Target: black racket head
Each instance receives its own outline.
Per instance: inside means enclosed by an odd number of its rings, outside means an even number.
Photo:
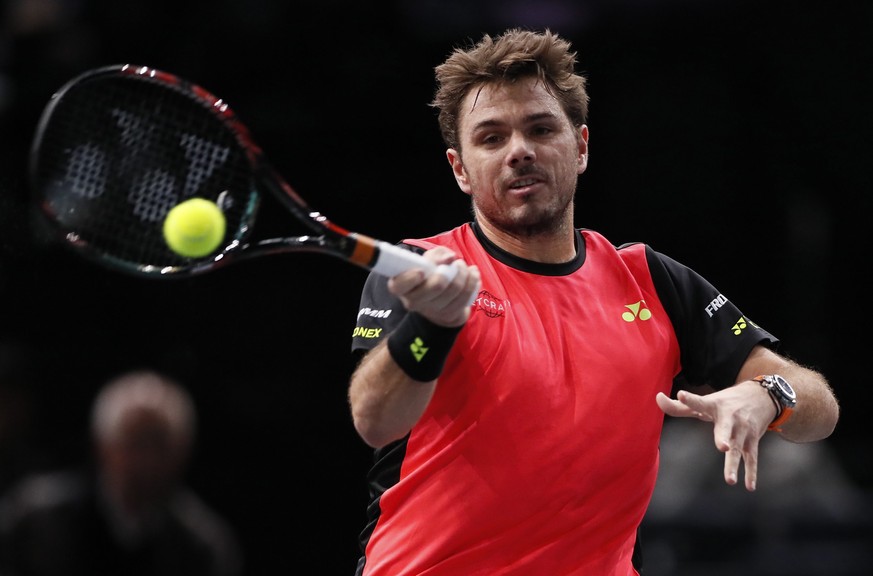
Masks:
[[[30,152],[30,183],[40,210],[65,241],[100,263],[133,274],[172,277],[209,269],[243,245],[252,231],[261,198],[256,186],[259,150],[226,104],[202,88],[167,73],[141,66],[122,64],[90,70],[67,82],[51,99],[41,116]],[[168,248],[163,238],[163,222],[170,208],[191,197],[200,197],[216,202],[226,216],[225,238],[212,253],[196,258],[181,257]]]

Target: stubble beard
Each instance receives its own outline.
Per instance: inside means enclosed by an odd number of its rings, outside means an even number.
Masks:
[[[475,217],[478,212],[494,226],[515,237],[525,239],[559,236],[566,232],[568,222],[572,224],[573,193],[552,198],[546,205],[540,205],[534,198],[529,198],[521,205],[502,210],[488,211],[482,211],[473,201],[473,211]]]

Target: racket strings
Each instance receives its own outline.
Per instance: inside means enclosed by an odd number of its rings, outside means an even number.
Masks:
[[[73,85],[59,97],[43,129],[36,159],[37,189],[42,195],[43,207],[64,230],[73,231],[91,250],[123,261],[158,267],[183,265],[190,260],[173,254],[163,241],[162,224],[171,207],[192,196],[208,198],[222,206],[227,222],[228,235],[222,247],[248,233],[254,214],[254,186],[251,168],[235,133],[202,101],[178,87],[171,87],[135,77],[114,77],[106,76]]]

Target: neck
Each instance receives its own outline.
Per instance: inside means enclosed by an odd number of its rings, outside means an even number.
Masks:
[[[485,220],[477,219],[480,228],[485,236],[498,247],[507,252],[524,259],[540,263],[557,264],[568,262],[576,256],[575,234],[573,226],[566,223],[555,229],[547,231],[541,230],[528,234],[502,229]]]

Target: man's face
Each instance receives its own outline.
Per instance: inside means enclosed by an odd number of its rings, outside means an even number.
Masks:
[[[459,136],[462,152],[450,149],[447,154],[457,181],[462,190],[472,196],[477,218],[486,225],[519,237],[526,237],[557,232],[572,226],[572,208],[578,175],[585,171],[587,159],[587,127],[574,128],[558,102],[535,77],[530,77],[511,84],[490,84],[469,93],[462,104],[459,124]]]
[[[104,474],[117,498],[130,510],[136,510],[159,503],[177,486],[188,446],[174,434],[164,416],[146,409],[130,409],[125,415],[115,436],[101,444],[101,459]]]

